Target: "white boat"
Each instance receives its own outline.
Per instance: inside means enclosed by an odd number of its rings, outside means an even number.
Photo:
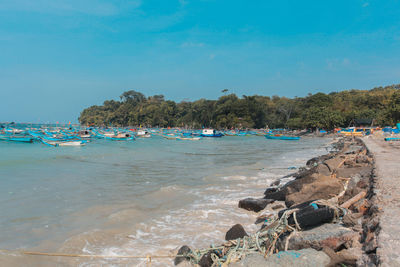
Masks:
[[[80,140],[62,141],[46,141],[42,140],[43,143],[47,145],[56,147],[61,146],[83,146],[88,142]]]
[[[222,137],[223,135],[222,133],[218,132],[214,129],[203,129],[203,130],[201,134],[202,137]]]
[[[78,141],[67,141],[65,142],[58,142],[58,146],[83,146],[87,143],[86,142]]]
[[[149,138],[151,137],[151,133],[147,132],[149,131],[143,130],[139,130],[136,135],[137,137],[144,138]]]

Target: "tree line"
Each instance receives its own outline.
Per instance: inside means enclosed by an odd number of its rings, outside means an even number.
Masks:
[[[227,89],[222,90],[224,95],[215,100],[200,99],[196,101],[182,101],[178,103],[165,99],[163,95],[156,95],[147,97],[142,93],[132,90],[124,92],[120,97],[120,101],[108,100],[101,105],[95,105],[85,109],[80,114],[79,121],[82,125],[99,126],[187,127],[194,128],[212,127],[219,129],[244,128],[268,128],[313,129],[319,128],[328,130],[338,127],[349,127],[356,119],[373,119],[376,125],[393,125],[400,121],[400,84],[383,87],[379,87],[368,90],[347,90],[339,92],[310,94],[304,97],[291,98],[275,96],[270,97],[257,95],[239,97],[234,94],[229,94]]]

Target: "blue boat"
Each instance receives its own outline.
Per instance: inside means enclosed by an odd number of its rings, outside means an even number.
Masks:
[[[265,135],[266,139],[283,140],[300,140],[300,137],[296,136],[292,136],[276,135]]]
[[[32,143],[34,139],[34,138],[27,136],[22,136],[4,135],[0,135],[0,140],[6,141],[21,142],[28,143]]]
[[[205,137],[222,137],[223,135],[222,133],[218,132],[214,129],[203,129],[202,134],[201,132],[200,136]]]
[[[386,140],[384,141],[400,141],[400,137],[388,137],[384,139]]]

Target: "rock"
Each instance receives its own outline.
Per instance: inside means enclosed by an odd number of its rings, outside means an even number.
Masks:
[[[286,196],[286,187],[282,187],[284,188],[267,188],[265,192],[264,193],[265,199],[271,199],[279,201],[284,201]]]
[[[269,185],[272,186],[278,186],[280,184],[280,180],[277,180],[273,182]]]
[[[335,156],[335,154],[331,153],[330,154],[324,155],[317,157],[315,157],[307,161],[306,164],[307,167],[312,167],[317,165],[323,162],[324,161],[329,159]]]
[[[345,150],[344,154],[355,154],[360,152],[365,149],[364,148],[364,147],[360,145],[351,145],[346,149]]]
[[[296,178],[296,180],[304,178],[310,176],[315,173],[316,173],[317,169],[317,165],[309,169],[303,168],[299,168],[299,170],[296,174],[292,175]]]
[[[292,184],[288,186],[287,190],[288,192],[285,199],[285,203],[287,207],[304,202],[315,199],[329,199],[339,194],[344,189],[342,184],[340,180],[329,176],[317,176],[315,173],[310,179],[302,184],[292,186]],[[300,180],[307,179],[304,178]]]
[[[330,259],[328,255],[321,251],[317,251],[313,249],[302,249],[304,250],[296,251],[289,250],[287,251],[281,251],[278,253],[272,255],[265,259],[263,255],[259,254],[251,254],[239,262],[228,265],[234,267],[264,267],[291,267],[295,266],[310,267],[324,267],[329,265]]]
[[[211,257],[212,252],[210,250],[207,254],[203,255],[198,264],[201,267],[211,267],[213,265],[213,261]]]
[[[244,236],[248,236],[248,235],[242,225],[238,224],[237,224],[233,226],[227,231],[227,232],[225,236],[225,240],[229,241],[230,240],[234,240],[238,238],[243,238]]]
[[[318,165],[316,169],[317,173],[321,174],[322,175],[327,176],[331,175],[331,171],[328,166],[324,164],[319,164],[321,165]]]
[[[377,247],[377,241],[374,234],[371,234],[369,238],[369,240],[370,241],[366,242],[364,249],[367,254],[372,253],[374,253],[376,251]]]
[[[356,163],[369,163],[367,164],[371,163],[371,159],[366,155],[357,155],[356,158]]]
[[[274,199],[263,199],[245,198],[247,199],[240,200],[239,203],[239,208],[242,208],[251,211],[258,212],[262,210],[269,204],[275,201]]]
[[[187,255],[185,254],[191,253],[191,249],[186,245],[184,245],[178,250],[177,255]],[[177,265],[187,260],[190,260],[190,258],[184,257],[180,257],[176,256],[174,260],[174,265]]]
[[[342,226],[338,224],[329,224],[327,223],[309,230],[297,232],[290,238],[289,242],[288,249],[297,250],[307,248],[313,248],[319,250],[325,247],[328,247],[334,250],[338,249],[341,246],[346,243],[351,243],[355,240],[359,240],[359,233],[357,233],[348,228]],[[287,237],[280,241],[280,248],[283,249]]]
[[[343,224],[347,227],[353,227],[357,225],[361,225],[361,223],[363,215],[362,213],[346,213],[348,214],[344,215],[342,220]]]
[[[341,166],[344,160],[344,158],[340,157],[336,157],[325,161],[324,163],[328,166],[330,171],[332,172],[337,169]]]
[[[336,252],[330,248],[326,247],[322,250],[322,251],[326,253],[331,259],[330,267],[331,266],[341,266],[346,265],[355,266],[357,262],[362,256],[362,251],[360,248],[356,248],[344,249],[338,252]]]
[[[358,213],[362,213],[363,215],[367,214],[369,209],[370,205],[369,201],[366,199],[362,199],[360,200],[354,204],[353,205],[351,208],[351,210],[356,211]]]

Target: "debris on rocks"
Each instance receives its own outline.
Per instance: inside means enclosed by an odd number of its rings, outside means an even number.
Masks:
[[[374,160],[360,139],[343,138],[333,145],[334,149],[329,154],[311,159],[307,163],[305,168],[299,168],[298,172],[290,175],[294,180],[283,184],[281,179],[273,183],[264,191],[264,198],[247,198],[239,201],[239,207],[250,211],[259,212],[275,201],[283,201],[270,207],[273,214],[266,212],[258,217],[256,223],[264,222],[261,227],[256,233],[248,234],[240,224],[233,226],[226,234],[226,243],[201,250],[193,250],[186,248],[178,253],[180,259],[188,260],[192,263],[204,266],[249,266],[346,266],[361,265],[366,262],[376,264],[377,234],[379,230],[379,210],[375,204],[373,180],[373,168]]]

